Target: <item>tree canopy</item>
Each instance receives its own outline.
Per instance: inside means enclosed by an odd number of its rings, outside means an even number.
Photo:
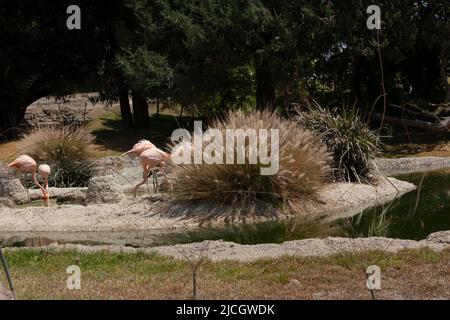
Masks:
[[[359,108],[380,111],[388,103],[399,105],[412,101],[441,102],[450,100],[448,81],[448,62],[450,58],[450,6],[447,0],[426,1],[380,0],[382,30],[370,30],[365,26],[369,15],[366,10],[372,1],[280,0],[214,0],[192,1],[179,0],[47,1],[0,1],[0,132],[7,133],[21,121],[28,105],[38,98],[49,95],[62,95],[84,89],[100,91],[103,99],[120,101],[124,122],[129,126],[149,126],[147,100],[162,99],[179,105],[192,114],[209,117],[223,114],[226,110],[255,108],[288,111],[290,104],[316,99],[325,105],[356,104]],[[68,30],[66,26],[66,7],[71,4],[79,5],[82,13],[82,26],[80,30]],[[127,99],[130,93],[132,97],[133,111]]]

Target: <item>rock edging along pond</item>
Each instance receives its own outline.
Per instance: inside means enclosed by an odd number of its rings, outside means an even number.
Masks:
[[[122,252],[127,253],[155,253],[180,259],[192,260],[205,258],[214,261],[232,260],[243,262],[253,261],[259,259],[276,258],[284,256],[327,256],[347,252],[360,252],[372,250],[381,250],[394,253],[402,250],[427,248],[434,251],[440,251],[450,248],[450,231],[441,231],[429,235],[426,239],[418,241],[385,238],[381,237],[355,238],[330,237],[323,239],[309,239],[289,241],[277,244],[241,245],[233,242],[215,241],[206,241],[188,244],[165,246],[150,248],[135,248],[124,246],[107,245],[97,246],[90,246],[71,244],[45,246],[35,250],[61,251],[72,250],[83,252],[91,252],[106,251],[114,253]],[[22,250],[25,248],[9,248],[6,250]]]
[[[376,173],[378,172],[383,175],[388,176],[411,173],[419,172],[428,171],[450,167],[450,157],[405,157],[403,158],[390,159],[388,158],[377,158],[373,163],[373,169]]]

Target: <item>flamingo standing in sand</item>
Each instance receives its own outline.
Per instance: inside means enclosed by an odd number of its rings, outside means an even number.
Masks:
[[[132,149],[124,153],[125,154],[137,156],[139,157],[143,152],[149,149],[157,148],[156,147],[156,146],[148,140],[143,139],[141,140],[140,140],[134,145]]]
[[[49,196],[47,189],[48,187],[48,177],[47,173],[50,174],[50,168],[48,165],[44,165],[40,166],[41,168],[40,173],[44,174],[43,178],[46,182],[46,188],[45,188],[37,181],[36,177],[36,173],[37,165],[36,161],[27,155],[21,155],[16,159],[7,166],[16,169],[26,175],[31,173],[33,181],[38,188],[42,191],[43,195],[43,199],[46,204],[48,204]],[[28,193],[28,188],[27,191]]]
[[[153,187],[155,192],[157,192],[158,186],[158,182],[156,172],[153,171],[158,168],[162,168],[165,166],[165,162],[171,158],[171,155],[155,147],[154,148],[148,149],[142,152],[139,157],[140,163],[143,169],[143,180],[135,186],[134,191],[134,195],[136,198],[137,189],[148,181],[149,175],[153,172]]]

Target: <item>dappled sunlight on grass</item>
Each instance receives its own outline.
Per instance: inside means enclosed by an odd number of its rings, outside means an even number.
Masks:
[[[128,150],[140,139],[146,139],[151,141],[160,148],[165,148],[173,131],[181,126],[186,126],[190,119],[185,118],[180,122],[175,116],[159,114],[151,116],[148,129],[128,129],[123,127],[120,114],[112,111],[104,114],[98,118],[93,120],[87,125],[87,129],[95,136],[96,154],[97,157],[120,154]]]
[[[430,134],[429,132],[416,130],[409,132],[402,128],[394,128],[388,127],[388,133],[382,132],[383,152],[382,156],[392,158],[415,156],[429,156],[450,157],[450,133],[437,135],[438,134]]]

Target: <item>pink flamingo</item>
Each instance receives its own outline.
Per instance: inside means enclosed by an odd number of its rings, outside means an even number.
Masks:
[[[128,154],[138,156],[138,157],[146,150],[156,148],[156,146],[149,141],[144,139],[140,140],[134,145],[132,149],[124,153],[124,154]]]
[[[155,148],[148,149],[142,152],[139,157],[140,163],[143,169],[143,180],[135,186],[134,191],[134,195],[136,198],[137,190],[139,187],[147,182],[150,174],[153,173],[153,186],[155,193],[158,188],[158,183],[157,176],[154,170],[158,168],[162,168],[165,166],[165,162],[171,158],[171,155],[155,147]]]
[[[51,169],[49,165],[45,164],[41,164],[38,168],[38,172],[40,176],[44,179],[45,185],[44,187],[48,194],[48,180],[51,173]]]
[[[36,169],[37,165],[36,161],[29,156],[27,155],[21,155],[16,159],[8,165],[8,167],[17,169],[19,171],[25,174],[25,177],[27,174],[31,174],[32,176],[33,181],[38,188],[42,191],[43,195],[43,199],[45,203],[48,203],[49,197],[49,195],[46,189],[40,184],[39,183],[36,178]],[[28,188],[27,191],[28,193]]]

